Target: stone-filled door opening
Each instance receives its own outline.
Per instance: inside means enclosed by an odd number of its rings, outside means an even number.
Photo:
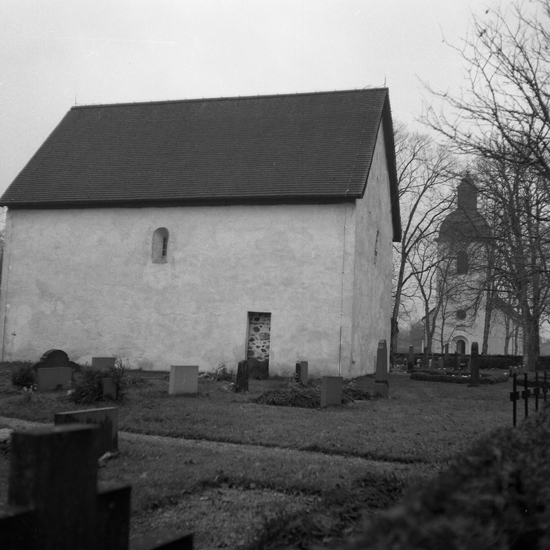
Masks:
[[[248,325],[247,348],[247,359],[255,359],[261,362],[269,362],[270,345],[271,313],[267,312],[248,312]]]

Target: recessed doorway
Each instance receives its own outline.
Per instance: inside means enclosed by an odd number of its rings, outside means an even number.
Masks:
[[[271,313],[267,312],[248,312],[247,359],[255,359],[261,362],[269,362],[270,344],[271,318]]]

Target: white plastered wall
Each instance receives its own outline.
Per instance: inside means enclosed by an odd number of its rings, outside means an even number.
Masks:
[[[364,197],[356,202],[355,213],[357,219],[356,226],[353,304],[353,336],[352,355],[349,373],[350,377],[374,372],[378,345],[379,340],[386,340],[388,351],[390,340],[391,292],[392,276],[392,251],[393,231],[389,174],[385,146],[383,127],[381,125],[377,139],[376,147]]]
[[[233,368],[246,352],[247,311],[272,313],[270,368],[271,374],[291,374],[297,360],[308,360],[313,376],[347,374],[351,359],[352,321],[355,236],[354,204],[288,205],[117,209],[15,210],[8,212],[5,256],[0,307],[4,313],[1,337],[3,360],[37,360],[48,348],[64,349],[72,361],[89,362],[92,356],[119,356],[134,368],[166,369],[172,364],[198,364],[201,370],[211,370],[224,360]],[[168,259],[164,265],[151,262],[152,234],[159,226],[169,229]]]

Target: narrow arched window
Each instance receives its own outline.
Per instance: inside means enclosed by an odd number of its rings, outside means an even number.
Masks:
[[[166,228],[157,228],[153,234],[152,245],[152,259],[153,263],[166,263],[167,261],[168,247],[169,233]]]
[[[466,250],[459,250],[457,253],[457,268],[456,270],[457,274],[464,274],[468,273],[469,267],[469,261],[468,254]]]

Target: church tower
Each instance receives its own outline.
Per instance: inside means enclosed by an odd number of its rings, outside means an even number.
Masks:
[[[491,268],[489,259],[488,246],[491,235],[491,228],[478,209],[478,191],[470,175],[466,174],[457,187],[457,206],[443,221],[440,227],[438,238],[438,249],[441,261],[441,273],[438,285],[439,312],[435,321],[437,327],[434,342],[434,349],[449,343],[449,351],[469,355],[472,342],[478,342],[481,350],[484,341],[488,353],[500,354],[515,350],[507,349],[513,330],[517,330],[517,317],[511,308],[489,290],[488,277]]]

